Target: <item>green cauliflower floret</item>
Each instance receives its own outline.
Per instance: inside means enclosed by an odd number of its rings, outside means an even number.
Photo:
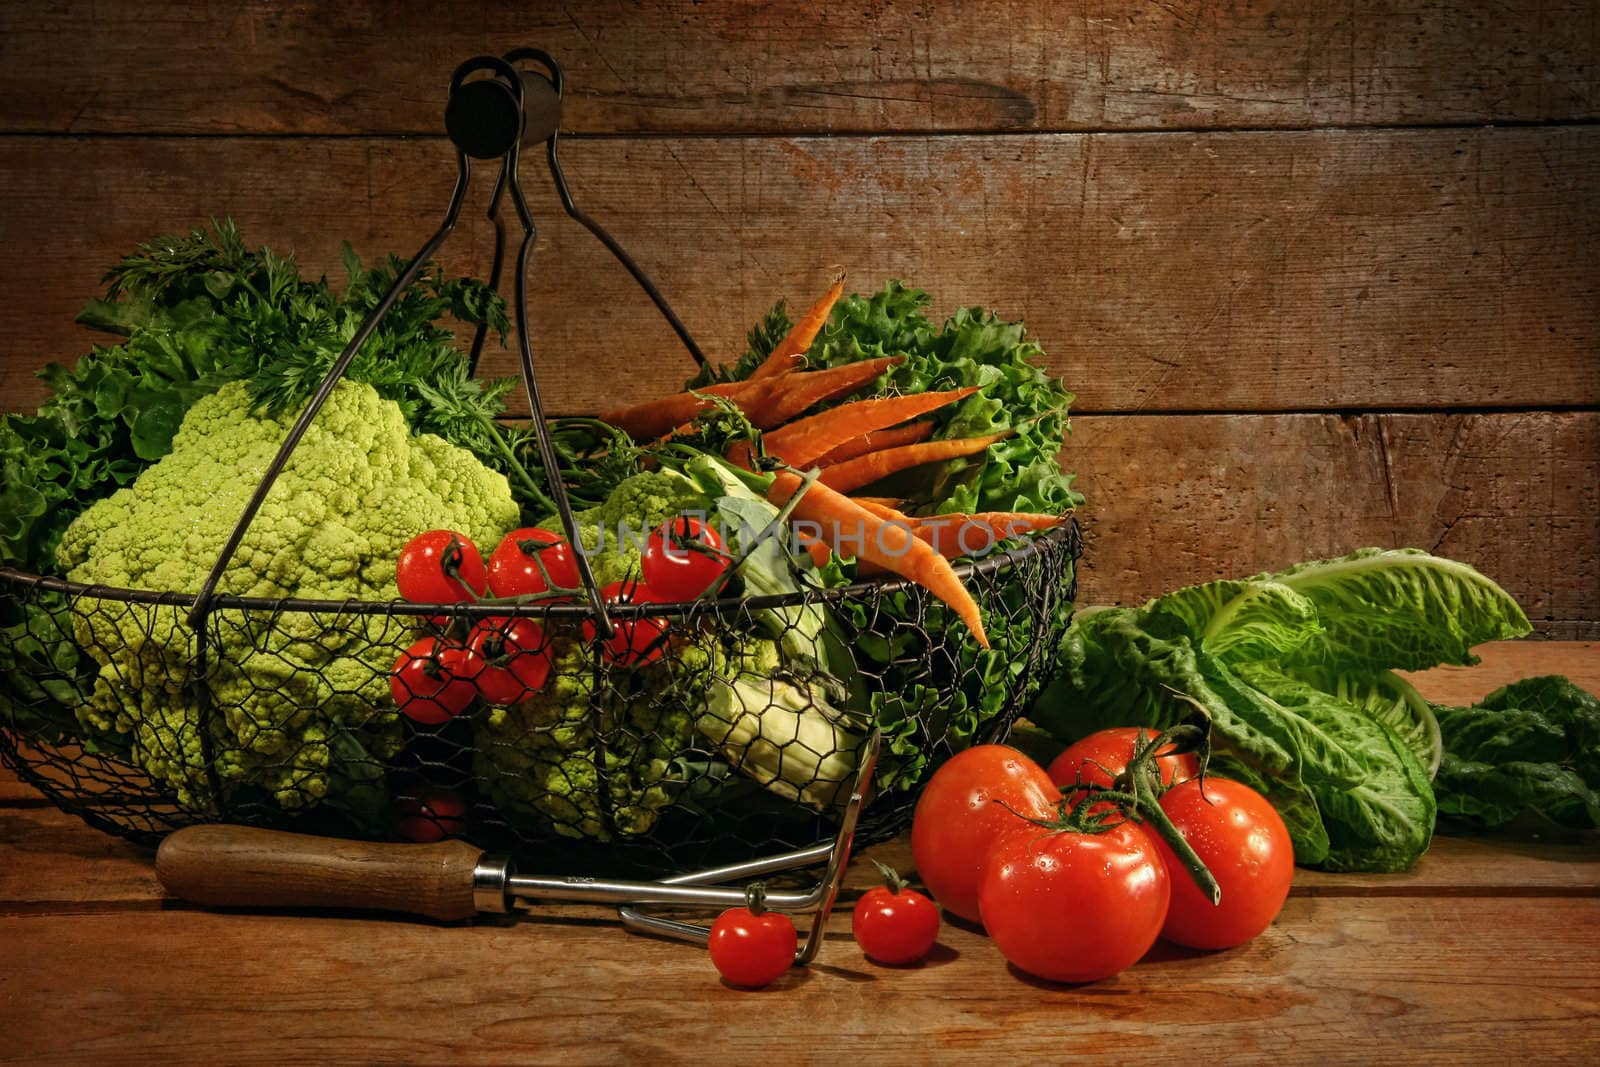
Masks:
[[[78,715],[88,725],[132,736],[134,758],[155,778],[171,786],[186,806],[215,809],[206,750],[225,794],[247,784],[267,790],[283,807],[301,807],[370,788],[402,741],[386,678],[400,649],[415,637],[409,619],[379,615],[217,611],[210,616],[207,679],[214,709],[208,738],[202,736],[200,706],[192,683],[198,649],[183,608],[83,600],[74,618],[75,638],[101,664],[93,693]],[[366,385],[342,382],[336,388],[275,482],[218,586],[219,594],[337,600],[394,600],[396,555],[410,538],[430,528],[452,528],[488,546],[517,524],[518,512],[504,477],[435,435],[411,435],[400,408]],[[256,415],[244,384],[236,382],[197,402],[185,416],[169,455],[76,519],[62,538],[58,559],[74,581],[120,587],[197,593],[294,418]]]
[[[552,670],[543,690],[516,706],[490,708],[475,719],[475,769],[480,783],[501,812],[513,818],[532,818],[563,836],[604,840],[650,832],[661,812],[681,797],[689,779],[673,771],[675,760],[692,745],[713,667],[723,662],[722,655],[694,644],[676,645],[661,660],[638,669],[610,671],[596,700],[591,650],[579,640],[557,637],[551,645]]]
[[[579,538],[599,586],[638,576],[642,548],[651,531],[681,513],[710,519],[711,500],[699,486],[683,475],[671,469],[638,473],[621,481],[601,505],[575,513]],[[562,531],[561,519],[551,515],[538,524],[552,531]]]

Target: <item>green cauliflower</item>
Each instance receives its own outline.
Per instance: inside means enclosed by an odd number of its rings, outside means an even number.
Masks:
[[[101,665],[90,698],[77,712],[83,724],[131,736],[133,757],[152,777],[172,787],[183,805],[215,811],[219,801],[206,770],[207,752],[224,795],[246,784],[266,790],[285,808],[302,808],[328,798],[362,810],[373,804],[385,761],[399,750],[402,734],[386,678],[399,651],[416,636],[408,618],[377,615],[216,611],[211,617],[207,678],[215,713],[206,739],[192,680],[198,650],[183,607],[85,601],[74,615],[75,638]],[[218,586],[218,593],[251,597],[382,600],[396,599],[395,558],[408,539],[430,528],[455,528],[483,546],[496,543],[520,517],[505,479],[465,451],[433,435],[411,435],[400,408],[363,384],[339,383],[273,486]],[[125,488],[85,510],[68,528],[58,550],[59,562],[74,581],[140,589],[197,592],[294,418],[257,415],[243,383],[232,383],[192,405],[174,439],[172,451]]]
[[[517,820],[530,818],[564,836],[604,840],[649,833],[661,813],[682,796],[690,777],[675,770],[677,758],[693,745],[696,719],[703,709],[713,667],[723,663],[722,653],[693,644],[674,645],[660,661],[635,669],[611,671],[603,680],[600,699],[595,699],[595,674],[589,650],[580,640],[558,637],[552,642],[552,673],[541,691],[514,707],[491,707],[475,718],[475,770],[480,784],[502,813]]]
[[[673,470],[656,470],[633,475],[620,482],[601,505],[575,513],[579,539],[599,586],[638,576],[642,546],[652,531],[682,512],[711,521],[712,501],[694,481]],[[560,517],[550,516],[538,524],[547,530],[563,532]]]

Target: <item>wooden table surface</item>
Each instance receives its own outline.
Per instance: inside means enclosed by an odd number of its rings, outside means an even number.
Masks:
[[[1600,850],[1593,835],[1443,836],[1409,873],[1390,876],[1334,875],[1302,870],[1277,924],[1247,946],[1216,954],[1158,946],[1146,960],[1116,979],[1081,987],[1051,986],[1012,972],[979,931],[947,922],[932,958],[913,969],[887,969],[864,961],[849,934],[849,905],[872,876],[859,858],[817,963],[756,994],[723,986],[700,948],[627,934],[600,908],[546,907],[520,918],[450,926],[353,915],[213,914],[163,898],[148,852],[88,829],[6,775],[0,790],[0,1061],[28,1063],[394,1061],[420,1062],[823,1061],[857,1048],[883,1063],[1029,1055],[1053,1062],[1083,1054],[1111,1064],[1167,1055],[1360,1062],[1600,1060]],[[1488,646],[1479,668],[1427,671],[1417,684],[1433,700],[1466,702],[1511,679],[1556,671],[1600,691],[1600,643],[1529,642]],[[910,867],[903,838],[868,853]]]

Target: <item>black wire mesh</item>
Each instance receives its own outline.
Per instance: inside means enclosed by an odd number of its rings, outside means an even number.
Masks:
[[[956,569],[983,611],[992,649],[979,649],[950,610],[914,584],[881,580],[784,596],[614,608],[620,636],[645,650],[636,657],[609,651],[581,604],[475,606],[218,598],[207,620],[203,661],[187,617],[193,594],[114,590],[0,569],[0,661],[19,665],[0,679],[0,758],[53,802],[101,829],[148,844],[182,825],[218,821],[372,838],[421,839],[460,835],[483,847],[512,850],[540,870],[658,874],[795,848],[831,837],[860,743],[873,722],[885,735],[879,793],[863,814],[859,840],[882,840],[907,825],[919,783],[952,751],[1002,736],[1052,667],[1058,639],[1070,619],[1080,538],[1072,522]],[[504,616],[537,622],[544,669],[523,680],[534,684],[499,706],[477,701],[460,714],[430,725],[398,712],[391,686],[397,657],[418,637]]]

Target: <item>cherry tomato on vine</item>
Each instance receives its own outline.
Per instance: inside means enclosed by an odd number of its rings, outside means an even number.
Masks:
[[[1023,817],[1044,819],[1055,814],[1061,795],[1043,769],[1019,751],[1004,745],[978,745],[958,753],[941,766],[928,781],[914,811],[911,846],[918,876],[945,911],[971,921],[980,921],[979,893],[989,849]]]
[[[1171,889],[1169,877],[1154,839],[1137,824],[1111,816],[1115,824],[1101,832],[1052,831],[1023,823],[1003,836],[991,851],[979,894],[982,922],[999,950],[1017,968],[1036,977],[1059,982],[1091,982],[1117,974],[1140,959],[1156,941],[1167,914]]]
[[[663,601],[688,601],[698,597],[720,579],[730,566],[730,560],[725,556],[723,539],[715,530],[698,519],[682,514],[652,532],[642,553],[641,574],[643,582]]]
[[[462,645],[429,636],[415,642],[397,659],[390,678],[391,695],[400,711],[418,723],[435,725],[443,723],[464,711],[479,694],[473,680],[482,671],[483,661],[476,653]]]
[[[1222,949],[1242,944],[1264,931],[1282,909],[1294,876],[1293,845],[1282,818],[1262,795],[1242,783],[1209,777],[1203,781],[1189,780],[1164,793],[1160,801],[1162,809],[1215,877],[1222,891],[1221,903],[1215,906],[1194,884],[1184,867],[1164,841],[1156,841],[1172,882],[1171,906],[1161,935],[1168,940],[1193,948]]]
[[[613,617],[614,633],[604,641],[603,656],[607,661],[621,666],[634,667],[645,665],[659,658],[663,654],[668,621],[664,618],[646,616],[637,618]],[[602,597],[608,604],[627,605],[663,602],[662,598],[641,582],[624,580],[611,583],[601,590]],[[596,624],[586,620],[581,624],[585,640],[592,642],[599,632]]]
[[[787,915],[769,911],[753,912],[748,906],[725,910],[715,921],[710,930],[709,946],[711,958],[717,969],[729,983],[755,989],[769,984],[792,967],[798,941],[796,929]]]
[[[908,887],[895,870],[878,864],[887,884],[869,889],[856,904],[852,914],[852,931],[864,954],[876,962],[892,966],[912,963],[924,958],[935,943],[940,925],[939,908],[926,896]]]
[[[411,539],[398,555],[396,579],[401,597],[413,603],[455,603],[473,601],[487,590],[486,569],[477,547],[465,535],[449,530],[430,530]],[[443,620],[435,616],[431,621],[440,624]]]
[[[427,843],[438,841],[447,836],[461,834],[465,829],[466,803],[458,793],[441,787],[433,787],[424,790],[417,795],[406,797],[395,804],[398,815],[395,828],[398,835],[414,842]]]
[[[1078,783],[1080,774],[1083,783],[1109,787],[1133,757],[1136,742],[1159,736],[1157,731],[1146,728],[1125,727],[1105,729],[1091,734],[1072,744],[1053,760],[1048,769],[1049,776],[1056,786],[1066,788]],[[1198,758],[1192,753],[1163,754],[1155,758],[1162,784],[1166,786],[1195,777],[1199,772]]]
[[[472,681],[487,703],[505,706],[517,703],[543,687],[551,670],[551,661],[543,627],[530,618],[496,617],[478,621],[467,636],[467,647],[482,660],[483,667]]]
[[[539,527],[529,527],[515,530],[505,536],[491,554],[487,570],[488,587],[495,597],[509,597],[545,593],[553,587],[560,589],[577,589],[581,582],[573,549],[561,535]]]

